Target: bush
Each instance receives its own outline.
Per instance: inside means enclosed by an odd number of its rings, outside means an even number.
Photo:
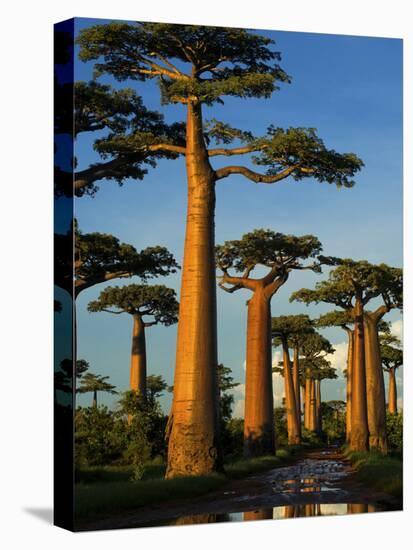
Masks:
[[[278,407],[274,409],[275,436],[276,440],[276,446],[279,447],[288,445],[288,435],[286,415],[286,411],[284,407]]]
[[[224,457],[231,460],[242,455],[243,449],[243,440],[244,420],[239,418],[233,418],[229,420],[221,423],[221,435]]]
[[[387,431],[388,442],[390,450],[398,453],[402,452],[403,446],[403,414],[393,414],[387,413],[386,417]]]

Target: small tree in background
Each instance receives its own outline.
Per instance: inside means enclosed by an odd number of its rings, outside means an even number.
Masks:
[[[318,239],[311,235],[298,237],[274,232],[270,230],[259,229],[246,234],[240,240],[228,241],[216,248],[216,261],[223,274],[218,285],[224,290],[231,293],[244,288],[254,293],[248,303],[245,400],[244,430],[245,452],[246,456],[256,456],[275,453],[272,377],[271,324],[271,299],[288,278],[292,271],[307,269],[319,272],[319,267],[314,258],[321,252],[321,245]],[[251,273],[259,266],[265,267],[266,273],[262,278],[252,278]],[[294,438],[294,443],[299,442],[299,423]],[[230,274],[230,269],[243,275],[237,276]],[[291,371],[288,375],[292,385]],[[306,264],[307,259],[314,260]],[[294,399],[292,406],[296,407]]]
[[[301,407],[300,384],[300,348],[306,335],[310,334],[314,332],[313,324],[308,315],[294,315],[273,317],[271,330],[274,337],[273,342],[274,347],[281,346],[283,350],[283,355],[282,368],[277,367],[273,367],[273,372],[278,372],[282,374],[284,378],[286,406],[286,413],[288,428],[289,440],[291,444],[299,443],[301,438]],[[291,366],[289,349],[293,349],[293,361]],[[292,415],[292,407],[295,404],[296,413]]]
[[[397,395],[396,372],[399,367],[403,365],[403,352],[401,348],[401,343],[399,338],[391,334],[381,333],[379,337],[380,341],[380,345],[381,357],[384,371],[388,373],[389,377],[388,394],[388,412],[391,414],[397,414]]]
[[[175,291],[163,285],[142,285],[132,284],[121,287],[107,287],[100,294],[98,299],[89,303],[88,308],[89,312],[107,312],[113,314],[127,313],[133,317],[132,349],[131,354],[130,379],[130,389],[140,395],[146,398],[147,372],[147,366],[145,329],[158,324],[169,326],[177,322],[178,304]]]
[[[79,393],[93,393],[92,407],[97,409],[97,396],[98,392],[108,393],[113,395],[119,393],[115,390],[115,386],[114,386],[107,382],[110,376],[101,376],[88,372],[82,376],[80,385],[77,391]]]
[[[330,272],[328,280],[317,284],[315,290],[302,289],[291,296],[290,300],[297,300],[308,304],[312,302],[325,302],[334,304],[351,313],[354,319],[354,341],[352,375],[352,392],[350,445],[353,450],[364,451],[374,447],[385,453],[387,449],[386,434],[385,402],[384,383],[378,338],[379,324],[384,314],[394,308],[400,308],[402,304],[402,270],[382,264],[374,265],[366,261],[355,261],[350,259],[328,258],[319,258],[325,263],[336,267]],[[366,311],[366,306],[372,299],[380,298],[384,303],[373,312]]]

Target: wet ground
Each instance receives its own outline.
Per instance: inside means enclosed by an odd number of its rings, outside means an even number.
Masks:
[[[292,465],[274,469],[226,484],[222,489],[204,496],[192,499],[190,504],[186,501],[168,502],[133,513],[124,514],[121,518],[95,521],[84,528],[89,529],[99,529],[188,524],[287,518],[362,513],[401,509],[400,503],[387,495],[374,492],[357,483],[351,466],[336,449],[309,452]]]

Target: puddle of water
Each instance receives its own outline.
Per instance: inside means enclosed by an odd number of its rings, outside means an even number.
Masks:
[[[145,524],[147,526],[186,525],[195,524],[229,522],[250,521],[273,519],[284,519],[302,517],[314,517],[366,513],[370,513],[384,511],[385,509],[376,505],[355,503],[335,503],[331,504],[310,504],[281,506],[238,512],[215,514],[210,513],[185,516],[176,519]]]

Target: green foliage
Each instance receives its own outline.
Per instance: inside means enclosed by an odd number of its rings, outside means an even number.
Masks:
[[[221,442],[225,459],[229,461],[237,457],[241,457],[243,452],[244,424],[244,420],[240,418],[231,418],[221,423]]]
[[[161,323],[168,326],[177,322],[177,317],[179,305],[176,299],[176,294],[174,290],[162,285],[154,285],[150,286],[144,285],[131,284],[123,287],[106,287],[100,294],[98,299],[89,303],[87,308],[91,312],[96,312],[105,311],[113,313],[120,313],[124,312],[133,315],[146,316],[150,316],[152,320],[150,324]]]
[[[349,259],[330,258],[320,257],[320,262],[338,267],[330,271],[328,280],[317,283],[314,290],[302,289],[292,294],[289,301],[301,301],[307,304],[323,302],[331,303],[347,310],[354,308],[354,299],[358,293],[364,305],[374,298],[381,297],[388,309],[402,307],[402,290],[403,280],[402,269],[390,267],[385,264],[374,265],[366,261],[356,261]]]
[[[386,371],[399,368],[403,363],[403,352],[401,348],[401,343],[399,339],[395,336],[389,333],[379,333],[380,349],[382,362]]]
[[[84,466],[93,466],[107,464],[119,459],[122,455],[123,449],[123,440],[122,427],[117,420],[114,414],[104,406],[86,408],[80,407],[76,410],[75,421],[75,463],[77,468]]]
[[[166,455],[166,442],[164,437],[167,419],[163,414],[159,404],[156,400],[149,400],[142,397],[134,391],[130,390],[122,393],[119,402],[119,413],[123,419],[128,416],[130,420],[129,424],[125,428],[125,444],[124,459],[127,464],[132,464],[136,466],[141,466],[151,458]]]
[[[403,413],[391,414],[387,412],[386,417],[386,422],[387,438],[390,449],[394,452],[401,453],[403,449]]]
[[[158,80],[164,102],[171,102],[196,96],[199,101],[211,104],[226,95],[242,97],[269,97],[277,88],[277,81],[290,81],[278,64],[281,55],[269,48],[274,42],[266,37],[241,29],[155,23],[111,23],[96,26],[82,30],[77,40],[80,47],[80,59],[84,61],[95,60],[103,61],[95,65],[95,74],[111,73],[117,80],[154,78]]]
[[[170,391],[172,389],[165,381],[161,375],[149,375],[146,379],[146,389],[147,395],[146,397],[151,406],[154,407],[156,402],[163,394],[164,390]]]
[[[354,187],[353,175],[363,167],[363,162],[353,153],[340,154],[333,150],[328,150],[323,143],[322,139],[318,137],[314,128],[290,128],[286,130],[269,126],[266,138],[261,139],[261,153],[253,158],[255,164],[268,166],[267,175],[277,175],[287,167],[294,166],[298,167],[291,176],[297,181],[311,176],[320,182],[334,183],[339,187]]]
[[[387,493],[401,499],[403,491],[403,466],[401,458],[394,456],[385,456],[377,452],[356,452],[346,451],[345,455],[351,462],[357,471],[357,477],[359,481],[375,490]]]
[[[344,401],[330,401],[321,403],[321,411],[323,431],[328,443],[341,440],[345,437],[346,429],[345,415],[346,405]]]
[[[276,407],[274,410],[274,425],[276,441],[276,447],[284,446],[288,446],[288,436],[287,423],[286,412],[285,407]]]
[[[241,240],[226,241],[223,245],[216,247],[216,258],[217,264],[224,272],[231,268],[238,272],[254,269],[259,264],[270,268],[277,267],[281,270],[303,269],[301,261],[310,258],[316,258],[322,249],[321,244],[317,238],[311,235],[297,236],[278,233],[268,229],[257,229],[244,235]],[[308,267],[317,270],[317,263]]]
[[[119,514],[123,512],[135,510],[143,506],[157,505],[165,501],[181,498],[188,499],[203,495],[222,486],[226,480],[224,476],[216,474],[211,474],[207,476],[197,476],[194,484],[194,477],[180,477],[173,479],[166,479],[142,480],[138,483],[124,482],[118,482],[98,483],[91,485],[83,483],[77,485],[75,493],[75,512],[77,520],[96,518],[100,516]]]
[[[301,346],[308,334],[313,334],[315,331],[313,322],[308,315],[302,314],[296,315],[285,315],[272,318],[272,332],[275,336],[273,340],[273,345],[277,346],[281,345],[281,339],[285,338],[289,348],[296,348]]]
[[[82,376],[80,385],[77,390],[78,393],[86,393],[93,392],[91,393],[103,392],[113,394],[118,394],[114,386],[107,382],[110,376],[102,376],[88,372]]]

